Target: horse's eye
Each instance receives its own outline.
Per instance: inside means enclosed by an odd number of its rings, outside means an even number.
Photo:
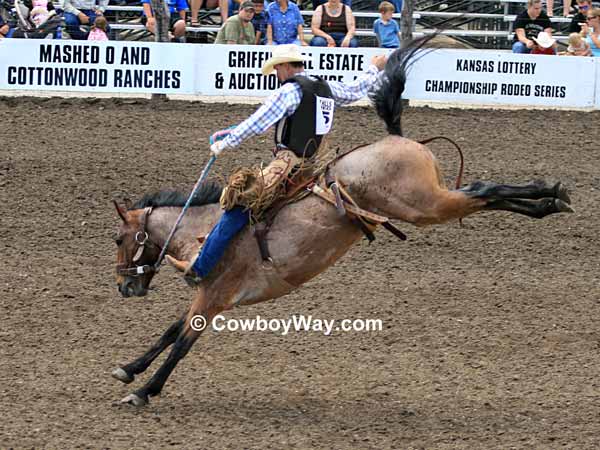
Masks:
[[[120,238],[116,238],[118,239],[115,239],[115,243],[116,241],[117,246],[121,246],[123,242],[124,241]]]

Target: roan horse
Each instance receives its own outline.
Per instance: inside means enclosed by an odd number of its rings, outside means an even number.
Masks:
[[[436,158],[425,146],[405,138],[401,134],[402,93],[406,78],[406,70],[423,44],[422,39],[390,55],[382,82],[372,97],[379,116],[385,121],[389,135],[378,142],[359,148],[336,161],[329,170],[347,190],[362,209],[419,226],[442,223],[484,210],[504,210],[538,218],[554,213],[571,212],[569,196],[561,183],[550,184],[540,181],[521,186],[512,186],[480,181],[452,191],[445,188]],[[113,371],[113,376],[126,384],[132,382],[135,376],[145,371],[156,357],[169,346],[174,344],[167,359],[145,385],[121,401],[138,406],[147,404],[150,397],[159,394],[178,361],[184,357],[202,332],[194,330],[190,323],[192,317],[202,315],[208,323],[218,314],[235,306],[253,304],[286,295],[331,266],[362,236],[361,230],[333,207],[316,196],[312,195],[281,209],[267,234],[273,264],[264,265],[254,235],[246,228],[233,241],[218,265],[195,292],[193,303],[187,312],[167,329],[163,336],[144,354],[132,362]],[[145,295],[154,273],[134,274],[136,267],[155,263],[170,231],[185,202],[185,196],[164,193],[154,197],[147,197],[126,209],[114,203],[122,220],[117,241],[117,280],[120,292],[124,297]],[[196,254],[198,247],[197,237],[208,233],[216,222],[221,212],[218,202],[220,190],[216,185],[208,182],[197,195],[192,207],[188,211],[167,250],[168,255],[179,260],[189,260]]]

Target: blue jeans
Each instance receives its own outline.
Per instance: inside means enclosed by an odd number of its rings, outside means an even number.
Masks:
[[[514,53],[523,54],[529,54],[531,51],[526,45],[519,41],[518,41],[513,44],[512,48],[512,52]]]
[[[63,16],[65,21],[66,30],[72,39],[81,40],[87,39],[89,32],[80,30],[81,23],[77,15],[68,12],[64,12]],[[91,10],[79,10],[84,14],[89,17],[89,24],[85,24],[91,27],[94,23],[96,16],[95,11]]]
[[[325,38],[318,36],[314,36],[310,42],[310,46],[327,47],[327,41]],[[343,33],[338,32],[334,32],[329,34],[335,41],[337,47],[340,47],[342,42],[346,35]],[[354,36],[350,41],[349,47],[353,48],[358,47],[358,41]]]
[[[228,17],[230,17],[236,13],[239,7],[239,4],[233,0],[228,0]]]
[[[215,226],[210,232],[202,247],[200,254],[193,264],[193,269],[196,274],[202,278],[206,277],[217,264],[222,257],[230,242],[249,222],[250,218],[250,212],[239,206],[224,212]]]

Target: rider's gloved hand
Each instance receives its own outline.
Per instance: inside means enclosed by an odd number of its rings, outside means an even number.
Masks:
[[[224,141],[225,140],[219,140],[210,146],[210,150],[212,154],[217,158],[220,154],[227,146]]]

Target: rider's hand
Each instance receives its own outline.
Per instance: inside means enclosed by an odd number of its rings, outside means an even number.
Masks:
[[[223,140],[219,140],[210,146],[210,152],[216,157],[218,157],[223,150],[227,147],[224,141]]]
[[[387,61],[387,56],[385,55],[377,55],[372,57],[371,64],[375,66],[376,66],[379,71],[383,70]]]

